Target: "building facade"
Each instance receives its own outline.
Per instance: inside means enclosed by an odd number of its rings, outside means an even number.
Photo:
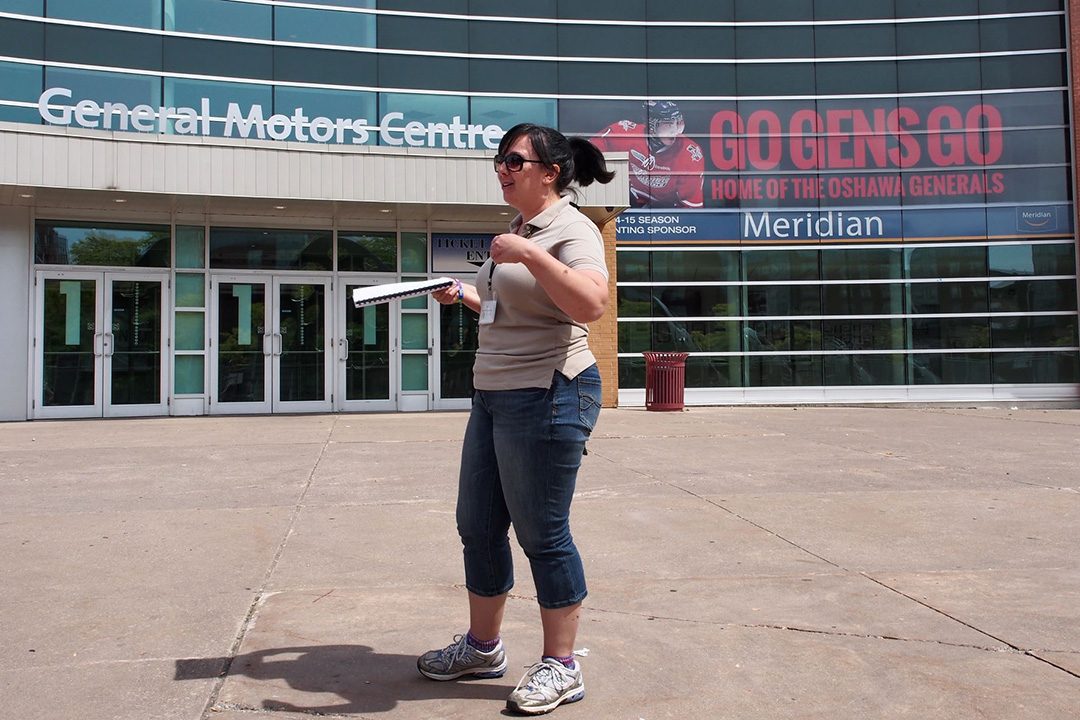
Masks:
[[[491,175],[491,157],[504,130],[521,121],[537,122],[590,138],[607,153],[619,176],[612,185],[589,188],[579,202],[605,231],[612,273],[612,313],[592,329],[611,404],[644,405],[644,350],[686,351],[687,403],[1076,401],[1080,396],[1072,74],[1068,41],[1072,9],[1059,0],[877,0],[498,2],[491,0],[0,0],[0,247],[5,345],[0,365],[13,380],[0,394],[0,418],[16,419],[72,416],[440,409],[468,406],[476,318],[419,298],[358,310],[346,301],[355,286],[447,275],[470,278],[509,217]]]

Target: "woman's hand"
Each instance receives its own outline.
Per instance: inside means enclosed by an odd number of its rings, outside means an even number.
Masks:
[[[497,236],[492,240],[490,247],[490,255],[493,263],[526,263],[531,255],[537,248],[532,241],[522,236],[512,233],[505,233]]]
[[[444,305],[452,304],[458,301],[463,285],[460,280],[455,280],[454,284],[448,287],[433,291],[431,294],[438,303]]]
[[[443,305],[449,305],[460,301],[474,311],[479,312],[480,303],[478,293],[473,285],[463,283],[459,280],[455,280],[455,284],[443,289],[432,291],[431,295],[437,302]]]

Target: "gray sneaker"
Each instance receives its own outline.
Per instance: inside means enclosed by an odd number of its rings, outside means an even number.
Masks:
[[[495,678],[503,676],[507,666],[504,649],[501,640],[496,648],[489,652],[483,652],[469,645],[464,635],[456,635],[453,643],[443,649],[431,650],[418,658],[417,667],[420,673],[430,679],[442,681],[452,680],[469,675],[479,678]]]
[[[548,713],[561,704],[575,702],[584,698],[585,692],[581,669],[576,663],[573,669],[567,668],[560,662],[552,658],[545,658],[529,668],[507,701],[507,708],[512,711],[529,715]]]

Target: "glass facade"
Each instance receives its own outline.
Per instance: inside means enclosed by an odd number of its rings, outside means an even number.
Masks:
[[[616,225],[619,388],[640,391],[645,381],[643,350],[688,352],[687,384],[703,402],[733,389],[794,388],[884,388],[888,387],[1080,384],[1071,114],[1065,6],[1060,0],[931,2],[862,0],[560,2],[540,0],[509,14],[502,3],[346,0],[283,4],[208,0],[66,1],[0,0],[0,36],[7,60],[0,62],[0,119],[62,126],[327,144],[491,150],[504,129],[524,120],[549,124],[630,157],[631,206]],[[200,273],[178,285],[176,327],[205,327],[209,287],[206,273],[221,270],[428,274],[430,251],[427,233],[213,228],[191,246],[177,227],[175,261],[158,228],[114,225],[105,236],[84,222],[39,224],[34,254],[38,264],[190,268]],[[402,387],[427,391],[431,325],[426,307],[411,301],[398,321],[406,353],[399,374]],[[439,315],[443,393],[463,397],[472,386],[463,371],[474,343],[449,309]],[[205,347],[177,356],[176,377],[193,377]],[[375,328],[373,316],[356,317],[359,328]]]

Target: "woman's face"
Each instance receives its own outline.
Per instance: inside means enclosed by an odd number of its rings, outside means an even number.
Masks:
[[[543,204],[551,191],[555,174],[552,170],[540,163],[531,142],[527,136],[520,136],[508,147],[504,155],[509,156],[516,153],[529,162],[525,162],[519,171],[510,171],[505,162],[497,166],[496,171],[505,202],[524,214]]]

